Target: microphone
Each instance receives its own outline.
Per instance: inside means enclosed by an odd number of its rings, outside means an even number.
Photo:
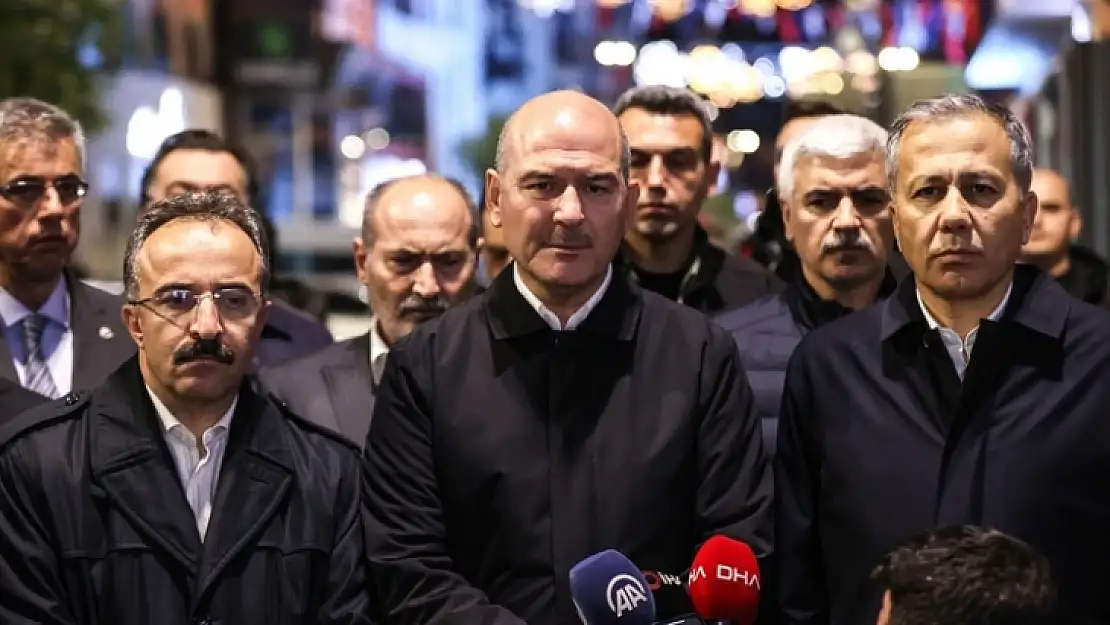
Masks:
[[[689,579],[688,592],[698,615],[705,620],[728,620],[740,625],[752,625],[757,617],[761,588],[758,562],[752,549],[744,543],[717,534],[707,540],[695,557]]]
[[[615,550],[607,550],[589,557],[575,565],[569,572],[570,589],[573,602],[584,625],[654,625],[656,612],[655,603],[644,575],[627,557]]]

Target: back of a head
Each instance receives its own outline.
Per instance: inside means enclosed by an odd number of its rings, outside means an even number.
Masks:
[[[776,184],[779,192],[786,200],[792,196],[797,164],[803,157],[812,156],[845,160],[869,154],[876,154],[880,159],[885,155],[887,131],[867,118],[850,114],[824,116],[816,120],[803,132],[789,141],[784,148]]]
[[[970,526],[957,526],[925,532],[907,540],[889,552],[872,574],[872,579],[888,593],[889,609],[884,625],[1051,625],[1056,611],[1056,590],[1047,559],[1024,542],[996,530]]]

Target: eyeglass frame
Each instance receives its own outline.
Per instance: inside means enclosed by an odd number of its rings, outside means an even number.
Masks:
[[[206,298],[211,298],[220,318],[235,321],[244,319],[257,312],[266,302],[266,296],[246,286],[231,286],[203,292],[196,292],[187,287],[173,286],[159,288],[151,297],[136,299],[129,299],[125,302],[129,305],[143,307],[160,317],[176,325],[178,321],[191,313],[195,314],[199,307],[202,300]],[[221,308],[219,303],[224,296],[220,292],[233,291],[237,294],[250,295],[252,302],[251,311],[245,312],[240,316],[229,315]],[[158,297],[174,291],[183,291],[188,293],[193,303],[188,309],[168,312],[159,309]]]
[[[43,176],[18,176],[0,186],[0,197],[22,208],[31,208],[41,201],[49,189],[53,188],[58,195],[58,198],[62,205],[68,207],[87,197],[90,186],[88,182],[79,175],[70,173],[51,178]],[[31,183],[35,186],[42,186],[35,198],[26,202],[13,196],[13,190],[20,187],[27,187],[33,186],[26,183]],[[68,201],[64,199],[61,191],[57,186],[59,181],[76,181],[76,196]]]

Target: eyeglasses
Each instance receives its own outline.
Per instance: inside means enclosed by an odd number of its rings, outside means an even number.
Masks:
[[[225,287],[209,293],[198,293],[188,289],[178,288],[171,288],[160,291],[148,298],[137,300],[129,300],[128,304],[146,307],[156,314],[174,323],[194,310],[204,298],[211,297],[221,317],[226,320],[235,321],[245,319],[258,311],[262,301],[261,297],[246,287]]]
[[[33,206],[41,200],[49,188],[53,188],[57,193],[60,201],[64,206],[68,206],[86,196],[89,184],[77,175],[70,174],[53,179],[49,179],[39,176],[23,176],[12,180],[0,187],[0,196],[9,201],[24,208]]]

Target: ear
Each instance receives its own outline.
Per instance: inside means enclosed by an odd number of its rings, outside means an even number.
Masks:
[[[1069,229],[1069,236],[1071,241],[1074,242],[1078,241],[1080,235],[1081,235],[1083,223],[1083,215],[1077,207],[1073,207],[1070,214]]]
[[[1029,191],[1024,199],[1022,208],[1023,226],[1022,245],[1027,244],[1029,242],[1039,204],[1039,200],[1035,192]]]
[[[489,224],[493,227],[500,228],[502,224],[501,203],[502,184],[499,175],[495,169],[491,168],[486,170],[485,177],[486,203],[485,210],[487,212]]]
[[[783,199],[780,195],[779,200],[781,215],[783,221],[784,235],[787,240],[793,243],[794,236],[792,223],[794,215],[794,209],[791,202]]]
[[[891,225],[893,233],[895,246],[900,252],[903,248],[899,236],[900,229],[899,226],[899,213],[897,209],[895,201],[889,201],[888,209],[891,219]]]
[[[142,349],[144,336],[138,315],[138,306],[131,304],[125,304],[121,309],[121,318],[124,326],[135,343],[138,349]]]
[[[360,236],[353,239],[353,257],[358,281],[363,284],[367,283],[368,278],[365,267],[369,251],[365,246],[362,237]]]
[[[641,187],[639,182],[634,180],[629,180],[622,208],[624,217],[625,231],[631,229],[636,213],[639,198],[641,191]]]

